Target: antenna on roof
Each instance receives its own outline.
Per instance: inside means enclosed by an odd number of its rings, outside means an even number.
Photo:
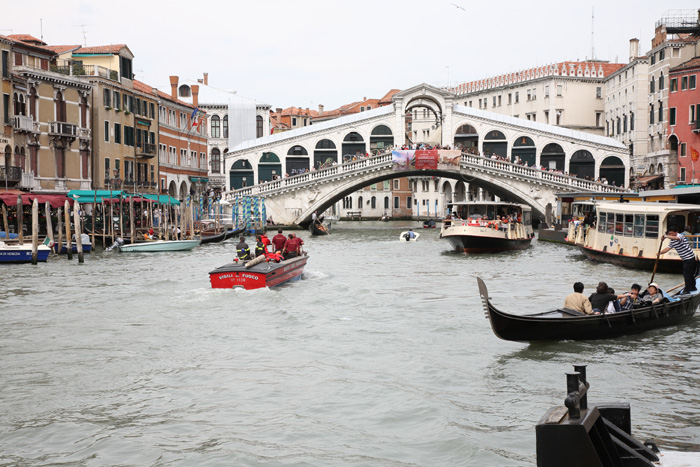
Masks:
[[[592,11],[591,30],[591,60],[593,61],[595,60],[594,41],[594,7],[592,7]]]
[[[74,25],[74,27],[81,27],[84,41],[84,46],[88,47],[87,46],[87,42],[86,35],[87,35],[86,30],[86,26],[90,26],[89,25],[83,24],[79,25]]]
[[[43,18],[40,18],[40,39],[42,43],[43,41]]]

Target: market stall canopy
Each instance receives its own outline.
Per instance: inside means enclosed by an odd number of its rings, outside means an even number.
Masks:
[[[63,207],[65,202],[68,198],[64,195],[60,194],[42,194],[22,192],[17,190],[9,190],[7,191],[0,192],[0,201],[1,201],[8,206],[16,206],[17,202],[17,197],[22,196],[22,205],[31,205],[35,199],[36,199],[41,206],[48,201],[53,209],[54,208]]]
[[[72,190],[68,192],[68,197],[77,201],[80,203],[91,203],[95,202],[100,203],[104,200],[106,200],[123,197],[123,192],[114,190]]]
[[[658,175],[654,175],[638,178],[635,183],[636,183],[641,186],[647,185],[656,180],[664,176],[663,174],[656,174]]]
[[[162,205],[166,204],[175,205],[179,205],[180,201],[167,195],[159,195],[143,194],[142,197],[149,200],[160,203]]]

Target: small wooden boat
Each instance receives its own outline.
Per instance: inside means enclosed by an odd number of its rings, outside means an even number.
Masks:
[[[317,236],[322,235],[329,235],[329,226],[324,225],[323,220],[324,222],[324,217],[322,216],[312,221],[309,227],[310,233]]]
[[[399,241],[404,241],[402,242],[411,241],[413,242],[418,241],[417,240],[420,235],[418,232],[413,232],[415,237],[411,238],[409,232],[410,231],[405,231],[401,233],[399,237]]]
[[[158,240],[156,241],[149,241],[140,243],[128,244],[118,243],[119,251],[124,253],[135,252],[157,252],[180,251],[187,251],[191,250],[200,244],[200,240],[175,240],[171,241],[163,240]]]
[[[24,244],[20,245],[16,244],[7,244],[4,242],[0,241],[0,263],[32,263],[32,244]],[[38,245],[37,254],[37,260],[41,262],[46,262],[51,250],[48,246],[43,244]]]
[[[239,261],[227,264],[219,267],[209,273],[212,288],[242,288],[248,290],[277,286],[290,281],[299,280],[309,256],[305,253],[300,256],[279,262],[267,261],[261,256],[247,262]]]
[[[586,340],[611,338],[641,333],[650,330],[674,325],[690,320],[700,303],[700,293],[682,294],[669,297],[670,301],[652,306],[648,306],[620,312],[590,315],[567,309],[557,309],[545,312],[525,315],[514,315],[499,310],[491,303],[486,285],[482,279],[477,277],[480,296],[486,315],[490,321],[493,332],[498,337],[505,340],[523,342],[555,341],[562,340]]]
[[[245,232],[245,228],[233,228],[228,230],[227,230],[226,234],[225,239],[227,239],[238,236],[244,233]]]

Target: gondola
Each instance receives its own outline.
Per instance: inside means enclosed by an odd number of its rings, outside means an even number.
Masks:
[[[691,319],[700,303],[700,293],[680,294],[669,297],[670,301],[652,306],[648,306],[620,312],[595,315],[587,315],[570,309],[557,309],[545,312],[525,315],[514,315],[499,310],[491,303],[486,285],[482,279],[477,277],[480,296],[487,317],[490,321],[494,334],[501,339],[520,342],[537,342],[567,340],[587,340],[612,338],[640,333],[650,330],[679,324]]]
[[[201,234],[201,244],[214,243],[223,241],[226,239],[227,231],[225,230],[218,233],[205,233],[207,232]]]
[[[329,235],[329,226],[323,225],[324,217],[322,216],[314,220],[313,220],[309,227],[311,235],[319,236],[322,235]]]
[[[226,231],[225,239],[228,239],[244,233],[245,232],[245,228],[237,228]]]

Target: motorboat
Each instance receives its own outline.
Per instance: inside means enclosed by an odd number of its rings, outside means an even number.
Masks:
[[[32,244],[8,244],[0,240],[0,263],[32,263]],[[50,247],[41,243],[37,248],[37,260],[41,262],[46,262],[51,251]]]
[[[674,249],[659,255],[663,243],[662,236],[670,227],[684,233],[696,255],[700,252],[700,206],[691,204],[644,202],[600,202],[595,205],[595,222],[588,226],[580,224],[575,231],[574,237],[577,245],[583,254],[589,259],[635,269],[656,270],[660,272],[682,273],[682,261]]]
[[[436,223],[434,219],[430,219],[423,222],[423,228],[436,228]]]
[[[405,231],[401,233],[399,237],[399,241],[403,241],[404,242],[409,241],[416,242],[420,235],[418,232],[414,232],[413,231],[414,235],[413,237],[410,236],[409,231]]]
[[[525,249],[529,247],[534,236],[531,219],[531,208],[526,205],[507,202],[493,201],[468,201],[447,204],[451,213],[443,220],[440,237],[448,241],[456,251],[467,253],[489,253]]]
[[[89,234],[82,233],[81,236],[81,244],[83,253],[89,253],[92,249],[92,245]],[[54,243],[53,247],[55,252],[62,254],[67,254],[67,246],[64,242],[61,247],[60,251],[57,243]],[[71,243],[71,251],[73,254],[77,254],[77,244],[76,239],[74,234]]]
[[[117,239],[117,246],[120,252],[124,253],[145,252],[161,252],[184,251],[190,251],[201,243],[200,239],[192,240],[160,240],[129,244],[125,244]]]
[[[309,256],[304,252],[301,256],[277,262],[262,255],[250,261],[241,261],[237,260],[219,267],[209,273],[212,288],[222,288],[226,289],[239,288],[249,290],[267,287],[272,287],[300,279]]]
[[[563,308],[538,313],[523,315],[510,314],[497,309],[491,302],[486,285],[482,279],[477,277],[478,286],[482,304],[493,331],[497,337],[509,341],[528,342],[601,339],[612,338],[640,333],[650,330],[679,324],[691,320],[700,302],[700,291],[695,291],[688,294],[664,295],[666,299],[655,305],[650,305],[619,312],[588,315],[574,310]]]

